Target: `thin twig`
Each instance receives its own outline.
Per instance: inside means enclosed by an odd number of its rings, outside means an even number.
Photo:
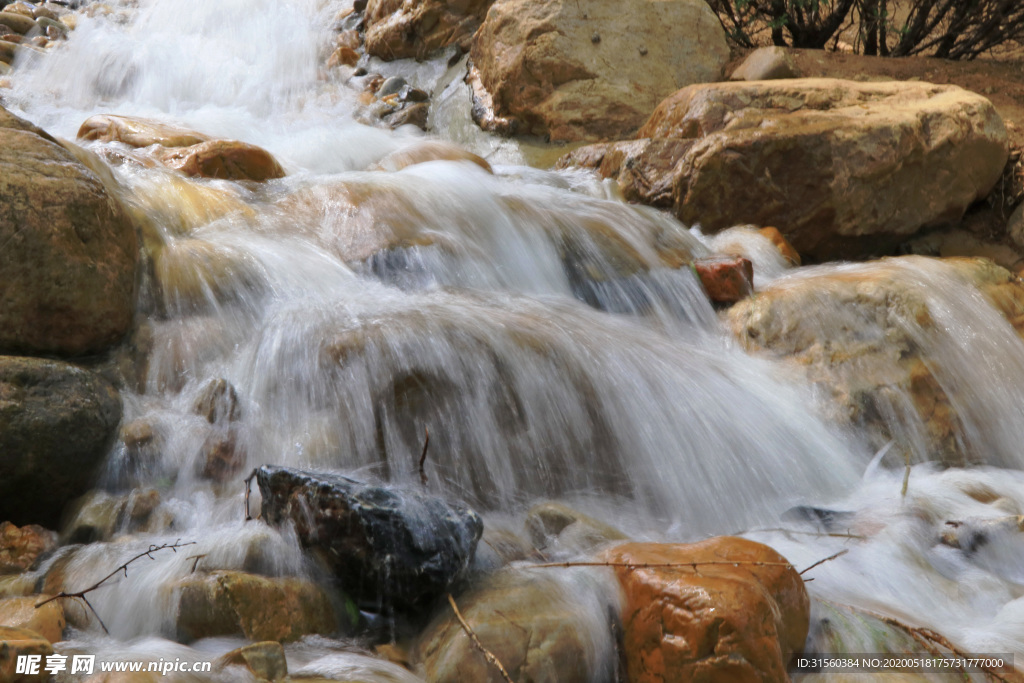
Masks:
[[[901,491],[901,498],[905,498],[908,490],[909,480],[911,472],[911,463],[910,450],[905,451],[905,463],[906,461],[904,476]]]
[[[423,486],[427,486],[428,480],[425,470],[425,464],[429,443],[429,430],[425,426],[425,440],[419,461],[418,468],[421,483]]]
[[[491,651],[484,647],[475,633],[466,621],[460,611],[452,595],[448,593],[448,600],[461,626],[468,636],[473,644],[483,655],[488,662],[498,670],[504,680],[508,683],[515,683],[500,661]]]
[[[258,472],[258,468],[255,468],[245,480],[245,496],[244,500],[245,506],[245,512],[244,521],[248,522],[252,520],[249,507],[249,502],[251,491],[251,482]]]
[[[176,553],[178,548],[197,544],[193,542],[182,543],[179,538],[172,544],[164,544],[159,546],[151,545],[148,550],[138,554],[119,566],[110,573],[89,587],[81,591],[69,593],[63,591],[36,604],[35,608],[37,609],[51,602],[61,599],[79,599],[83,601],[99,622],[104,631],[109,635],[109,631],[96,610],[86,597],[87,594],[98,589],[107,581],[122,572],[127,578],[127,568],[134,562],[145,557],[155,560],[152,554],[161,550],[170,549]]]
[[[801,575],[801,576],[812,569],[813,569],[820,565],[833,560],[848,553],[850,549],[844,549],[828,557],[822,559],[814,563],[798,573]]]
[[[732,566],[765,566],[794,567],[790,562],[749,561],[741,560],[710,560],[708,561],[680,562],[647,563],[603,561],[555,562],[525,565],[524,569],[539,568],[603,567],[619,567],[633,569],[671,568],[683,568],[690,567],[694,569],[699,566],[713,565]]]
[[[190,573],[195,573],[199,562],[208,555],[206,554],[197,555],[191,556],[185,559],[194,560]]]
[[[780,532],[788,534],[795,534],[821,537],[844,538],[860,540],[864,540],[868,537],[848,532],[841,533],[835,532],[824,532],[804,531],[779,527],[780,528],[764,528],[748,530],[740,533]],[[732,534],[736,536],[741,534]]]

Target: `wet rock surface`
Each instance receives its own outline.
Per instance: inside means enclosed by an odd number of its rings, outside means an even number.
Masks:
[[[720,537],[686,545],[631,543],[618,546],[603,554],[608,562],[640,566],[621,566],[614,569],[626,597],[622,616],[623,646],[630,681],[641,683],[667,683],[699,680],[720,682],[744,680],[787,681],[786,668],[791,654],[801,651],[808,633],[810,602],[801,576],[782,556],[767,546],[735,537]],[[642,567],[646,564],[680,563],[680,567]],[[686,563],[703,563],[694,568]]]
[[[96,374],[74,365],[58,361],[0,356],[0,518],[19,524],[40,524],[50,527],[58,526],[64,504],[87,491],[92,483],[99,465],[116,434],[121,415],[121,401],[114,387]]]
[[[306,580],[295,578],[270,578],[234,571],[221,571],[208,574],[195,574],[178,584],[177,635],[184,642],[206,637],[239,635],[251,640],[289,642],[310,634],[330,635],[339,629],[330,599],[320,587]]]
[[[0,352],[74,356],[105,351],[128,332],[134,310],[137,246],[135,227],[119,200],[109,194],[101,179],[45,132],[0,108],[0,244],[4,245],[0,266]]]
[[[26,571],[31,568],[38,559],[53,550],[57,545],[57,534],[38,525],[26,525],[20,528],[9,522],[0,522],[0,575],[15,574]]]
[[[270,525],[293,524],[302,544],[316,554],[340,579],[342,590],[358,601],[371,604],[391,604],[398,609],[416,609],[442,595],[468,569],[483,529],[482,519],[472,510],[423,493],[371,485],[338,475],[266,466],[259,469],[256,477],[263,501],[262,516]]]
[[[364,13],[366,25],[366,48],[368,53],[385,60],[409,58],[424,59],[434,52],[450,45],[457,45],[464,51],[469,49],[471,40],[494,0],[421,0],[415,3],[408,0],[369,0]]]

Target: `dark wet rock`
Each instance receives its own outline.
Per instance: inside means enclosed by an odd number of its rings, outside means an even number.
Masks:
[[[426,102],[429,98],[428,93],[422,90],[405,84],[399,91],[399,97],[402,101],[419,102]]]
[[[415,609],[443,595],[470,565],[483,529],[482,519],[472,510],[426,494],[367,484],[337,474],[307,472],[288,468],[265,466],[257,471],[257,479],[263,502],[263,519],[274,526],[292,522],[303,546],[314,552],[341,580],[343,591],[364,604],[388,603],[399,609]]]
[[[214,430],[205,440],[201,448],[199,461],[203,466],[200,474],[203,478],[223,483],[232,479],[240,472],[246,460],[246,449],[239,443],[237,430],[230,428],[220,428]]]
[[[169,516],[157,514],[161,501],[160,493],[154,488],[139,488],[125,494],[117,495],[102,491],[93,491],[77,501],[69,522],[62,532],[63,539],[69,544],[90,543],[109,540],[118,533],[155,532],[164,530],[170,523]]]
[[[0,356],[0,518],[17,524],[38,523],[51,528],[58,525],[64,504],[87,491],[94,478],[96,470],[116,435],[121,416],[121,402],[115,388],[95,373],[67,363],[50,360]]]

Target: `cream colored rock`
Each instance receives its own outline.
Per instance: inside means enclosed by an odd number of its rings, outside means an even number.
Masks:
[[[1005,125],[987,99],[959,88],[919,82],[863,83],[830,79],[794,79],[768,82],[714,84],[686,87],[662,102],[638,134],[638,138],[694,139],[674,169],[673,207],[683,223],[698,223],[711,232],[742,223],[777,226],[800,254],[815,260],[855,257],[873,253],[885,253],[917,230],[958,220],[970,204],[987,195],[1000,176],[1008,155]]]
[[[518,119],[518,132],[546,136],[559,141],[621,138],[637,129],[665,96],[686,85],[717,80],[729,55],[723,29],[711,9],[702,0],[592,0],[583,4],[572,0],[496,0],[473,40],[471,55],[482,84],[493,100],[493,115]]]
[[[37,608],[36,605],[51,597],[47,595],[34,595],[25,597],[13,597],[0,600],[0,626],[5,627],[30,630],[40,634],[52,644],[61,641],[66,622],[62,602],[58,600],[49,602]]]
[[[397,171],[416,164],[439,160],[450,161],[470,161],[491,174],[492,169],[489,163],[481,157],[451,143],[438,140],[426,140],[392,152],[375,164],[370,170]]]
[[[753,81],[798,78],[799,74],[795,65],[784,48],[777,46],[757,48],[730,74],[730,80],[737,81]]]
[[[237,666],[243,667],[252,673],[258,680],[271,681],[277,681],[287,676],[288,670],[284,650],[281,644],[275,641],[265,641],[238,648],[227,653],[218,660],[218,665],[222,667]]]
[[[727,315],[728,324],[743,346],[787,360],[834,401],[833,417],[867,435],[878,449],[895,436],[890,429],[891,420],[921,422],[923,447],[927,455],[953,465],[976,461],[985,454],[967,452],[959,436],[957,404],[943,390],[923,343],[938,332],[928,304],[928,290],[914,276],[916,264],[927,264],[931,259],[907,257],[779,281],[731,308]],[[982,259],[950,259],[944,261],[964,282],[949,281],[948,287],[978,288],[1018,331],[1024,329],[1024,285],[1004,269]]]
[[[366,23],[365,36],[367,53],[386,60],[409,58],[423,59],[437,50],[455,44],[465,51],[469,49],[471,38],[480,25],[493,0],[369,0],[364,14]]]
[[[27,15],[9,11],[0,11],[0,24],[6,25],[17,33],[22,35],[27,34],[37,27],[37,24],[31,15],[31,12]]]
[[[130,117],[115,115],[99,115],[88,118],[81,126],[77,135],[78,139],[86,140],[111,141],[121,142],[133,147],[145,147],[156,144],[168,147],[186,147],[208,141],[211,137],[171,124],[139,117]]]
[[[285,173],[283,169],[274,157],[264,149],[244,142],[229,140],[212,140],[193,145],[173,148],[154,147],[153,152],[154,156],[167,166],[180,171],[189,176],[196,176],[216,179],[262,181],[284,177]]]

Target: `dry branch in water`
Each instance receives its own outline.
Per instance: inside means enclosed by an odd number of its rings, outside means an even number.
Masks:
[[[971,655],[959,649],[943,635],[933,630],[927,628],[911,626],[896,619],[870,610],[846,604],[833,602],[826,600],[820,601],[833,607],[863,614],[905,632],[927,651],[935,657],[947,657],[940,648],[944,648],[950,654],[964,658],[977,658],[977,655]],[[1005,672],[986,667],[981,667],[983,671],[990,679],[1007,683],[1024,683],[1024,677],[1015,671]],[[966,675],[967,671],[961,668],[951,667],[950,671],[957,670]]]
[[[618,562],[610,561],[574,561],[542,563],[538,564],[524,565],[525,569],[538,568],[606,567],[619,567],[633,569],[671,568],[692,568],[696,573],[698,566],[754,566],[795,568],[790,562],[779,562],[744,560],[707,560],[705,561],[682,562],[648,563]],[[818,561],[798,573],[801,575],[826,562],[836,559],[850,551],[846,549]]]
[[[196,544],[193,542],[181,543],[179,538],[172,544],[164,544],[159,546],[151,545],[148,550],[138,554],[119,566],[110,573],[89,587],[81,591],[70,593],[64,591],[35,605],[36,609],[51,602],[61,599],[81,599],[96,618],[105,632],[109,635],[109,631],[95,609],[85,596],[103,586],[104,583],[118,574],[123,572],[127,578],[127,568],[134,562],[145,557],[155,560],[152,554],[159,551],[169,549],[176,553],[177,549]]]
[[[425,426],[425,440],[419,461],[418,468],[421,484],[425,487],[428,483],[428,479],[425,470],[425,463],[427,455],[429,443],[429,430]]]
[[[475,633],[465,620],[458,607],[452,595],[448,593],[448,600],[462,628],[470,639],[475,648],[479,650],[485,658],[500,674],[507,683],[515,683],[498,658],[483,645]]]

